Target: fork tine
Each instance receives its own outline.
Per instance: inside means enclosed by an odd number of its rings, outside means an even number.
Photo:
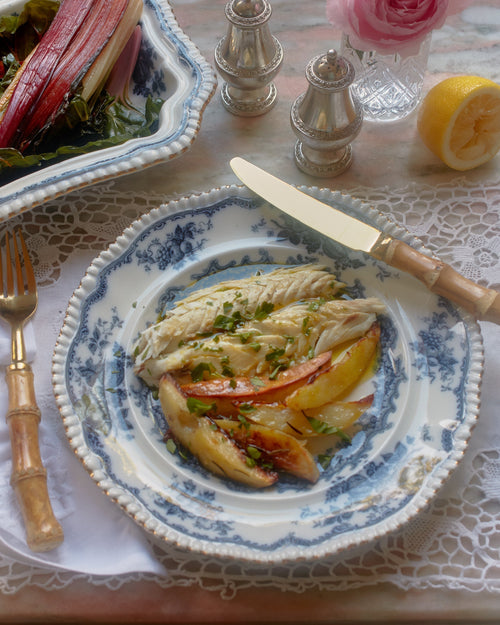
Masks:
[[[6,232],[5,239],[6,260],[5,258],[6,266],[6,292],[8,296],[14,296],[14,286],[12,266],[11,257],[10,245],[9,240],[9,234],[10,233]]]
[[[36,292],[36,284],[34,272],[27,247],[24,238],[20,229],[19,228],[18,234],[21,244],[23,254],[23,258],[26,276],[27,286],[28,292],[32,293]]]
[[[14,261],[16,273],[17,285],[17,291],[19,295],[25,292],[25,283],[23,275],[16,235],[15,230],[12,236],[14,256]]]

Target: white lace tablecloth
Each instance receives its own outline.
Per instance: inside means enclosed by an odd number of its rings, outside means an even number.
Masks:
[[[32,556],[24,549],[22,528],[9,481],[8,436],[5,423],[0,425],[0,498],[0,591],[7,594],[33,584],[49,590],[62,588],[77,579],[114,589],[134,580],[152,580],[162,587],[198,586],[218,592],[224,598],[233,598],[242,588],[271,587],[300,593],[312,587],[327,590],[344,590],[387,581],[403,589],[443,588],[500,593],[500,327],[482,322],[486,358],[481,415],[463,462],[426,510],[400,531],[373,544],[318,561],[275,566],[226,561],[152,544],[149,537],[101,493],[69,449],[52,393],[50,365],[52,350],[64,317],[67,302],[94,256],[112,242],[132,220],[163,202],[163,197],[122,192],[111,181],[59,199],[12,219],[6,227],[23,226],[36,269],[41,304],[32,325],[37,349],[34,363],[37,397],[42,412],[41,445],[55,511],[66,530],[66,540],[61,552]],[[355,188],[352,192],[403,224],[432,250],[466,276],[486,286],[500,289],[500,182],[483,184],[460,178],[439,186],[412,185],[396,189]]]

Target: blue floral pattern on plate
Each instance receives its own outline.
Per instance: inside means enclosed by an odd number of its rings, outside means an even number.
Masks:
[[[463,453],[478,413],[483,354],[479,325],[467,314],[427,291],[418,281],[387,267],[363,254],[346,250],[329,239],[291,221],[274,208],[237,186],[166,204],[137,220],[115,243],[92,264],[71,301],[55,352],[53,369],[54,389],[70,443],[99,486],[145,529],[168,542],[204,552],[264,562],[317,557],[360,544],[395,530],[417,513],[447,477]],[[220,479],[204,471],[194,459],[185,460],[168,452],[164,437],[168,428],[160,406],[132,370],[131,346],[139,331],[155,320],[160,312],[193,289],[226,279],[272,270],[273,266],[309,263],[323,263],[348,285],[352,297],[377,296],[386,303],[387,312],[381,319],[381,360],[376,374],[358,393],[374,392],[374,405],[362,418],[351,445],[339,447],[329,467],[323,470],[317,485],[308,485],[287,477],[268,490],[256,491]],[[307,189],[312,194],[421,248],[420,243],[370,208],[348,197],[323,190]]]
[[[131,102],[142,109],[149,94],[164,99],[158,130],[150,136],[132,139],[124,144],[69,158],[61,162],[27,174],[20,170],[19,178],[2,186],[0,190],[0,220],[9,218],[68,192],[111,178],[134,172],[181,155],[196,138],[204,109],[214,93],[217,82],[214,70],[179,27],[167,0],[143,0],[144,6],[140,22],[143,33],[142,45],[131,88]],[[8,15],[22,10],[26,0],[14,0],[9,2]]]

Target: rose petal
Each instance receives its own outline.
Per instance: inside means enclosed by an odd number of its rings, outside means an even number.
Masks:
[[[432,30],[439,28],[443,25],[449,12],[457,12],[457,4],[463,7],[472,0],[452,0],[453,10],[448,0],[327,0],[326,8],[329,21],[348,35],[351,43],[354,47],[364,50],[374,50],[386,53],[412,53],[418,49],[421,43]]]

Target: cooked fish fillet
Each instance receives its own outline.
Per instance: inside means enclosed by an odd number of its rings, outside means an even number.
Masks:
[[[239,314],[246,316],[253,313],[262,305],[272,304],[276,310],[300,299],[314,297],[331,298],[345,285],[336,280],[334,276],[323,268],[314,264],[295,267],[278,269],[267,274],[238,280],[226,281],[198,291],[180,301],[175,308],[167,312],[164,319],[144,330],[138,339],[134,348],[136,370],[142,371],[146,362],[162,357],[175,350],[183,343],[203,334],[213,331],[215,320],[222,315],[227,315],[229,307],[231,315]]]
[[[373,324],[377,314],[384,312],[384,306],[376,297],[349,301],[343,300],[327,301],[316,299],[297,302],[272,313],[264,319],[248,321],[230,333],[218,334],[190,342],[171,352],[145,361],[139,373],[148,384],[156,386],[164,372],[186,369],[192,370],[199,365],[207,365],[215,372],[226,376],[230,372],[240,375],[270,374],[278,366],[295,364],[311,357],[332,349],[344,342],[363,336]]]

